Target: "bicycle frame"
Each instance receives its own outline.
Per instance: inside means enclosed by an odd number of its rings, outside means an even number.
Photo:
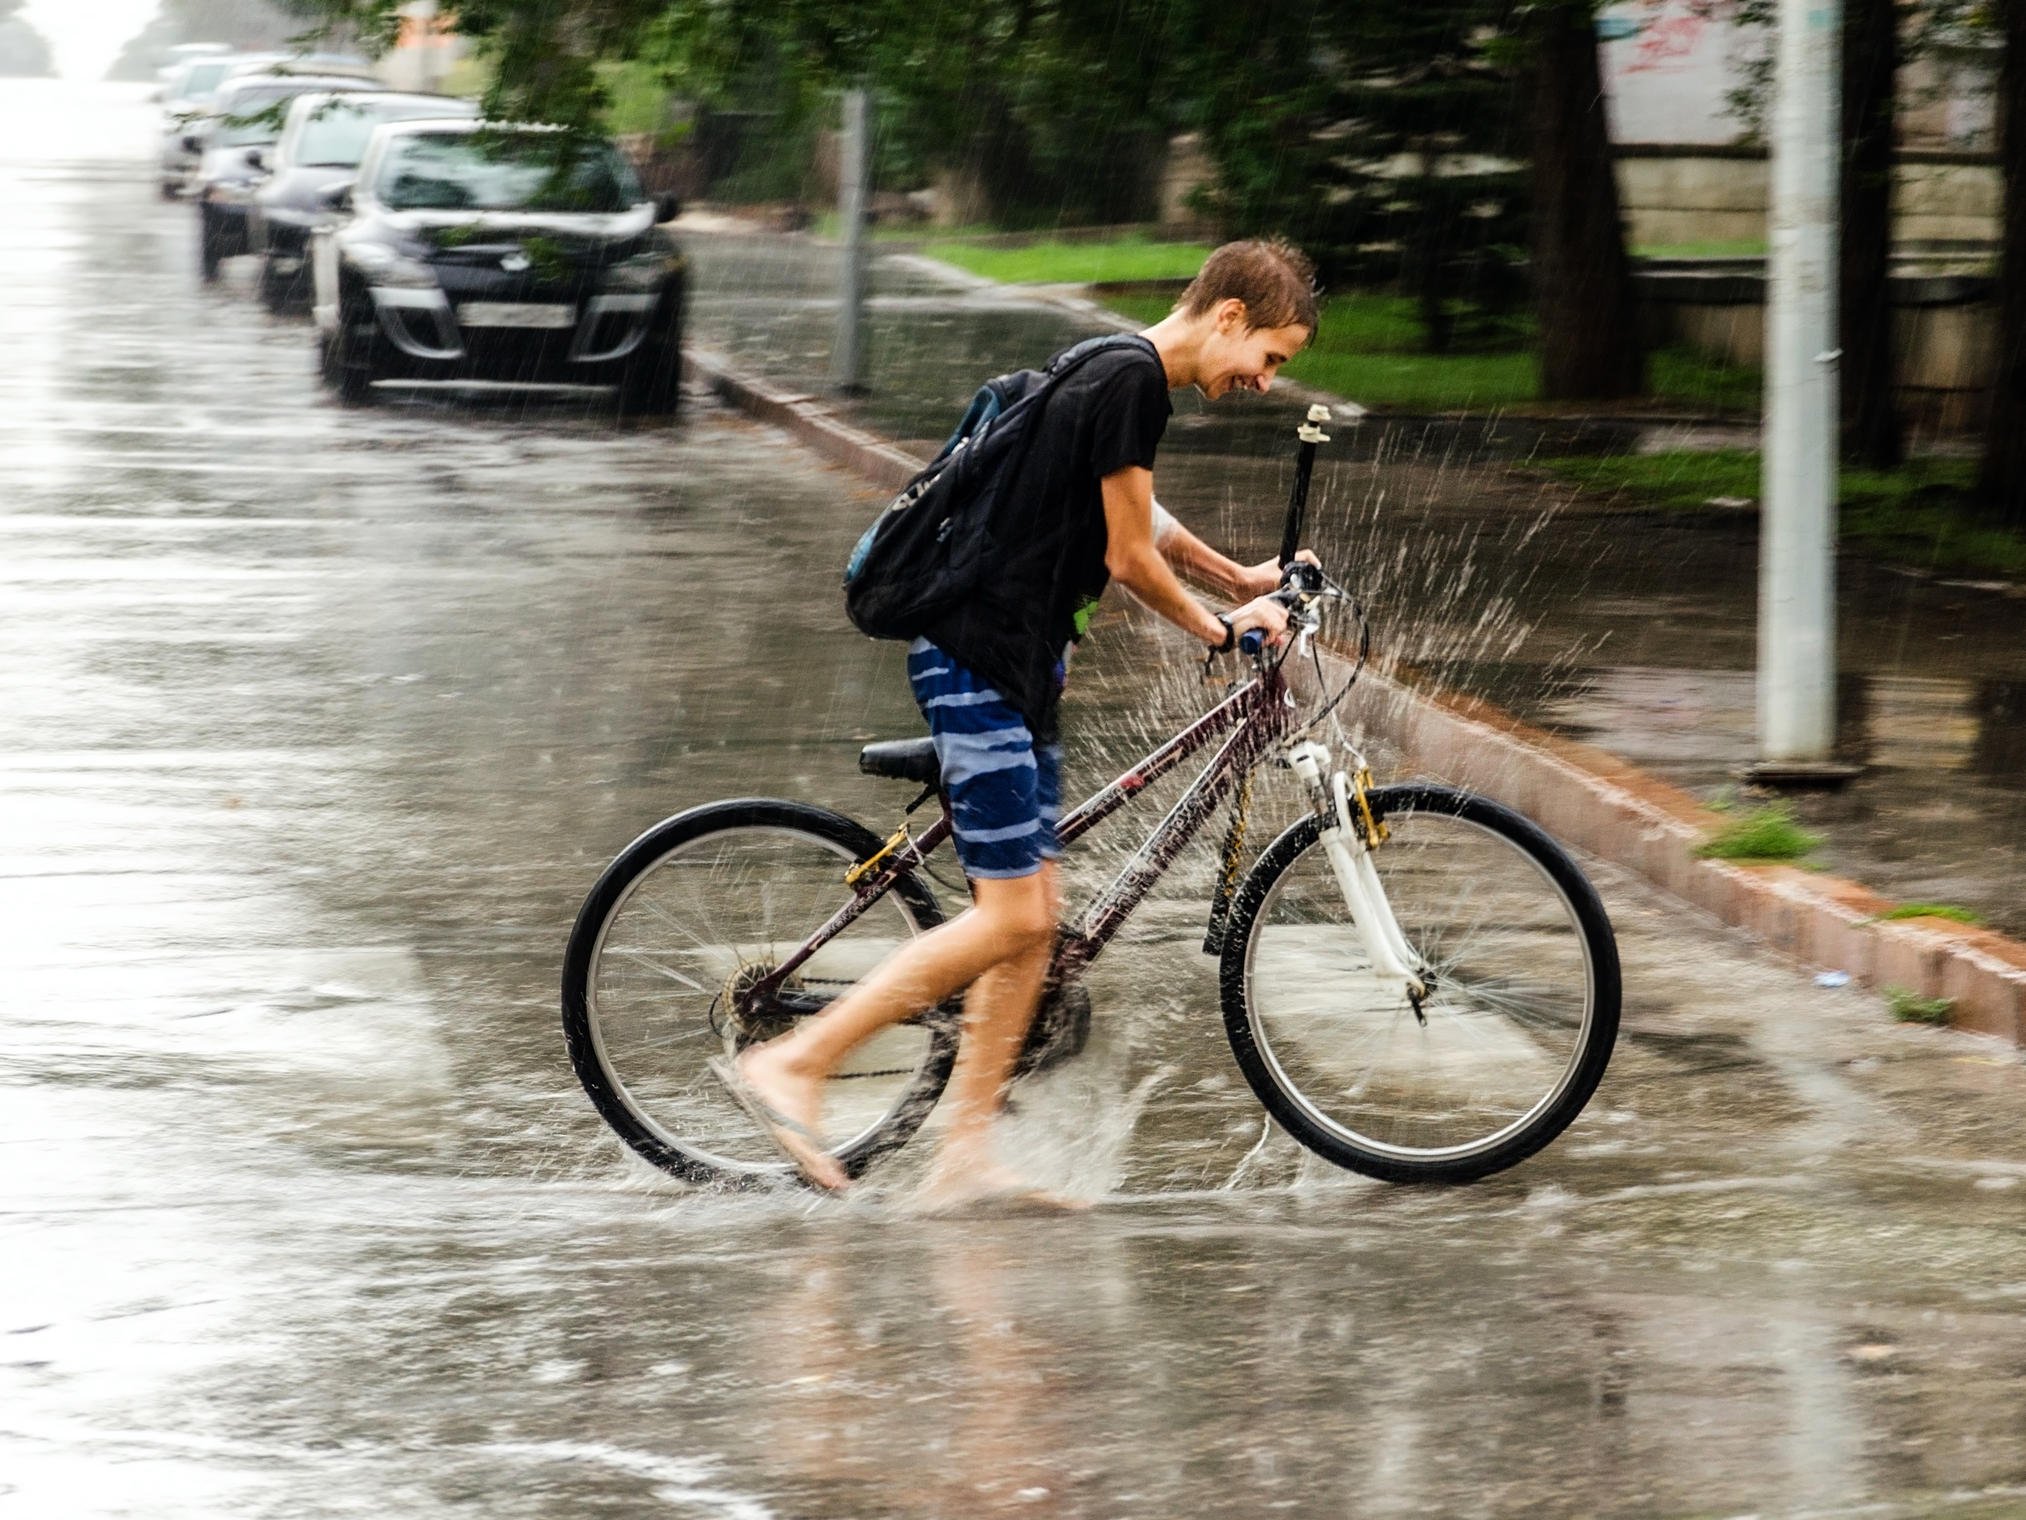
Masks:
[[[1290,728],[1292,708],[1279,662],[1269,662],[1223,701],[1060,819],[1056,833],[1065,847],[1128,804],[1146,788],[1219,739],[1223,741],[1206,766],[1109,885],[1096,895],[1062,937],[1050,973],[1059,984],[1076,979],[1094,960],[1227,795]],[[918,838],[908,837],[838,912],[751,989],[755,996],[775,997],[790,976],[941,846],[954,829],[946,797],[941,817]]]

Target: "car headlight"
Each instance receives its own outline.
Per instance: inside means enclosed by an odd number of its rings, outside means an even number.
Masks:
[[[603,285],[607,291],[651,292],[659,288],[681,267],[681,256],[671,249],[653,249],[612,264],[604,270]]]
[[[439,284],[433,270],[426,263],[400,254],[382,244],[363,242],[344,247],[345,258],[373,285],[406,288],[433,288]]]

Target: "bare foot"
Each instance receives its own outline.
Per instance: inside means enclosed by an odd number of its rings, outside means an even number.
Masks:
[[[820,1117],[823,1089],[822,1079],[800,1072],[769,1047],[759,1046],[741,1053],[732,1064],[739,1083],[745,1088],[749,1111],[809,1182],[832,1193],[847,1190],[852,1183],[841,1164],[824,1149],[817,1126]]]
[[[1034,1184],[1007,1167],[993,1163],[967,1165],[940,1160],[914,1199],[923,1212],[934,1213],[1003,1209],[1011,1211],[1082,1212],[1092,1207],[1090,1200],[1059,1193]]]

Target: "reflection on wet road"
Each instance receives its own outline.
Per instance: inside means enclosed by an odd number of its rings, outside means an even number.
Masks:
[[[886,824],[905,796],[853,771],[857,743],[914,729],[897,660],[846,633],[833,575],[871,502],[777,434],[699,406],[680,425],[614,431],[597,415],[429,404],[343,413],[318,398],[305,325],[262,315],[243,276],[200,289],[188,208],[154,201],[144,158],[28,164],[20,112],[126,112],[142,154],[148,118],[132,95],[43,93],[0,83],[0,399],[0,1516],[1088,1516],[1429,1514],[2003,1513],[2026,1493],[2026,1072],[1980,1041],[1893,1026],[1872,999],[1818,989],[1615,875],[1600,879],[1627,953],[1627,1034],[1593,1109],[1543,1157],[1468,1191],[1395,1190],[1328,1172],[1269,1135],[1221,1045],[1211,965],[1195,952],[1209,863],[1199,849],[1099,971],[1091,1052],[1021,1095],[1017,1145],[1038,1175],[1109,1199],[1079,1219],[957,1222],[911,1216],[896,1180],[861,1202],[688,1195],[630,1161],[573,1085],[555,1026],[556,963],[571,914],[602,862],[653,818],[730,791],[798,794]],[[1188,654],[1112,614],[1077,674],[1072,784],[1091,782],[1204,697]],[[1086,884],[1119,858],[1101,842],[1077,867]]]

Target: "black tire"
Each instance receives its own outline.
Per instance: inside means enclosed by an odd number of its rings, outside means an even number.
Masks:
[[[632,357],[622,376],[617,398],[618,409],[623,416],[675,416],[680,408],[680,387],[682,367],[679,344],[671,337],[668,341],[645,341]]]
[[[935,897],[918,877],[905,877],[808,965],[832,955],[831,976],[798,974],[793,984],[801,1013],[743,1009],[731,993],[768,961],[749,954],[780,956],[851,899],[843,870],[880,848],[878,836],[841,814],[789,800],[738,799],[705,805],[663,821],[625,848],[592,887],[570,935],[562,973],[562,1020],[568,1053],[577,1076],[602,1117],[645,1160],[688,1181],[724,1186],[773,1185],[795,1175],[703,1067],[706,1059],[770,1037],[843,990],[889,948],[881,933],[917,933],[943,921]],[[938,1012],[882,1032],[834,1079],[826,1121],[853,1131],[834,1153],[854,1178],[909,1139],[921,1126],[947,1082],[957,1049],[957,1021]]]
[[[282,315],[300,303],[303,286],[301,274],[283,275],[276,272],[273,255],[262,253],[258,280],[258,294],[263,305],[271,314]]]
[[[213,283],[219,279],[225,244],[224,234],[208,211],[200,207],[200,276],[205,283]]]
[[[372,327],[372,319],[341,298],[334,326],[330,332],[318,332],[319,373],[323,382],[343,404],[351,406],[368,405],[373,399],[373,384],[376,377],[374,354],[375,338],[360,339],[359,333]]]
[[[1393,833],[1372,857],[1406,941],[1428,966],[1428,992],[1419,1006],[1372,968],[1335,884],[1315,816],[1295,824],[1264,852],[1237,894],[1221,961],[1221,998],[1229,1041],[1247,1082],[1275,1120],[1305,1146],[1336,1165],[1391,1182],[1467,1182],[1503,1170],[1534,1154],[1567,1128],[1591,1098],[1609,1062],[1619,1021],[1621,986],[1616,942],[1602,902],[1574,862],[1538,827],[1500,804],[1446,787],[1407,784],[1373,791],[1372,809]]]

